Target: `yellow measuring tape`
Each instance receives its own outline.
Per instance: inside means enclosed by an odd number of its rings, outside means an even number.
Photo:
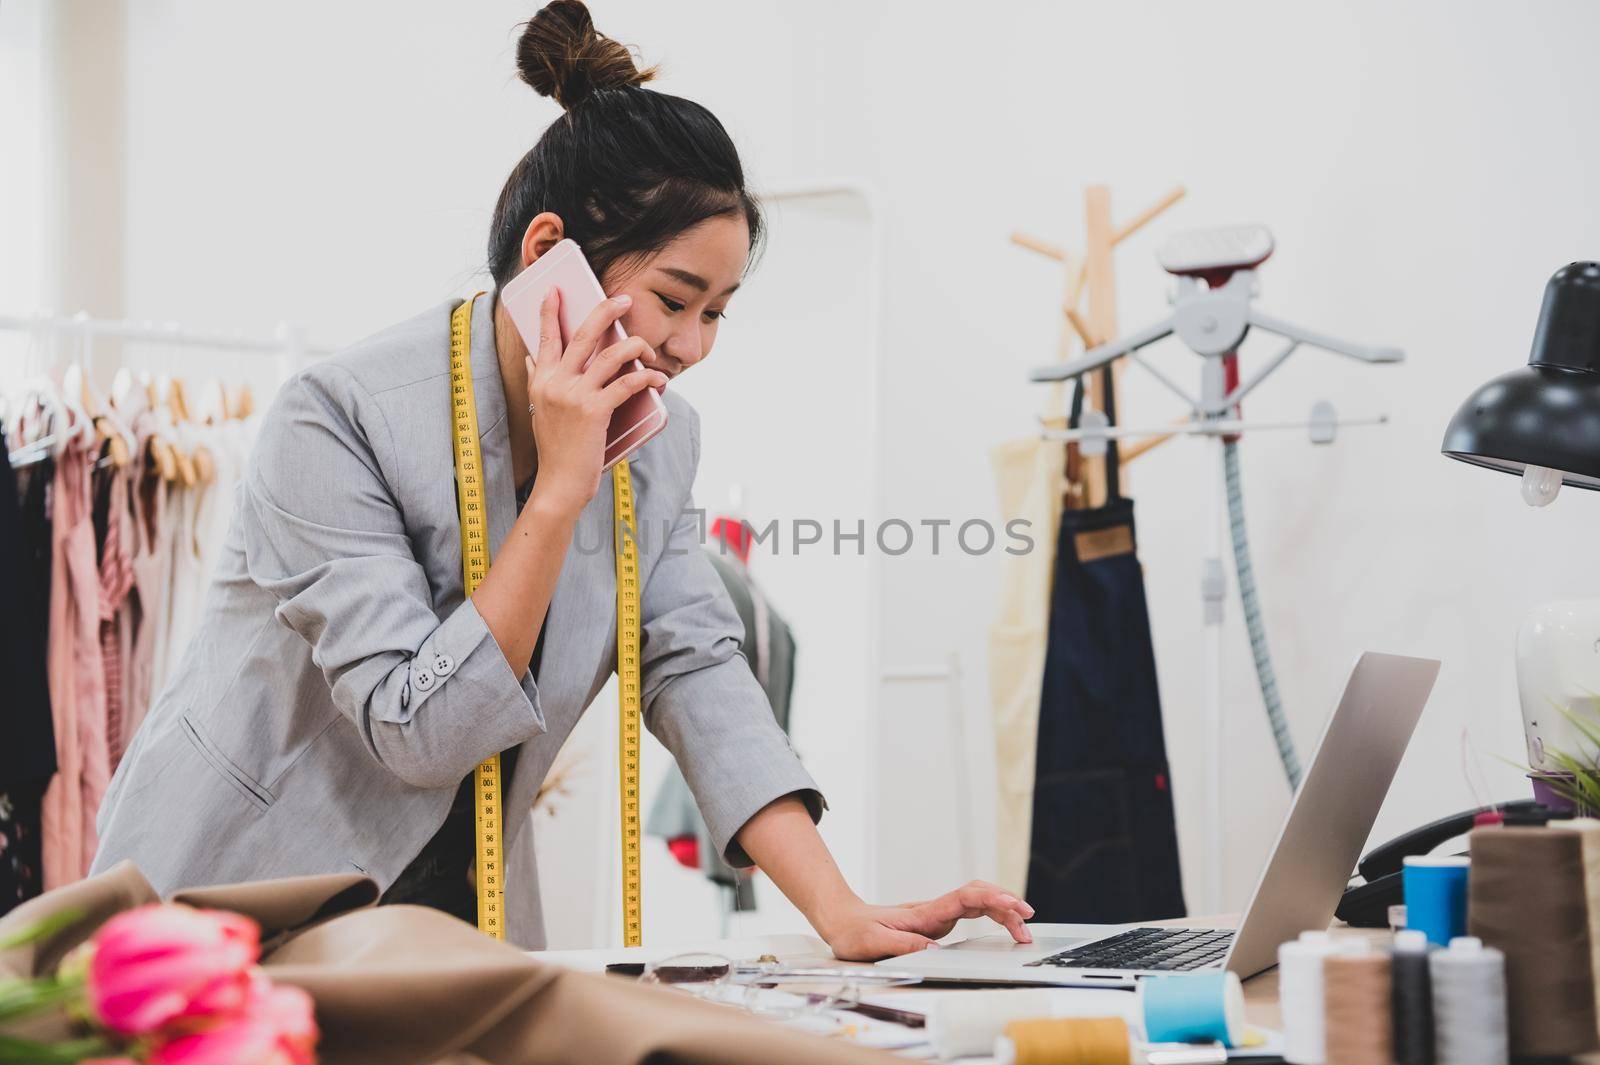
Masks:
[[[620,718],[619,764],[623,876],[622,907],[625,946],[642,944],[640,828],[640,669],[641,621],[634,506],[629,465],[624,459],[612,468],[616,522],[617,642]],[[453,438],[463,558],[464,595],[470,598],[487,573],[489,564],[486,505],[476,409],[470,366],[470,332],[473,305],[481,292],[454,309],[451,321],[451,388],[454,431]],[[478,923],[480,930],[498,939],[505,939],[502,793],[500,757],[494,753],[474,770]]]
[[[616,529],[617,643],[617,667],[620,717],[619,750],[622,871],[622,902],[624,946],[639,946],[642,942],[642,898],[640,801],[641,717],[640,662],[641,624],[637,564],[636,525],[629,464],[623,459],[612,468]]]

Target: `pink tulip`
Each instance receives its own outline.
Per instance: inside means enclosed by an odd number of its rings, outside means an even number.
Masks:
[[[208,1017],[241,1009],[250,994],[250,969],[259,955],[259,927],[237,914],[171,905],[151,905],[122,913],[104,924],[94,939],[95,948],[86,983],[91,1008],[108,1029],[126,1035],[145,1035],[186,1019]]]
[[[220,1018],[204,1027],[175,1036],[156,1047],[148,1059],[149,1065],[315,1065],[314,1049],[318,1034],[311,997],[298,988],[276,985],[260,975],[252,982],[247,1000],[239,1014]]]

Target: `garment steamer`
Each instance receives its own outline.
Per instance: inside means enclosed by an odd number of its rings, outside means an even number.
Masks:
[[[1076,379],[1126,355],[1190,407],[1189,419],[1182,425],[1151,428],[1112,426],[1101,411],[1086,410],[1077,428],[1042,430],[1047,438],[1078,442],[1083,455],[1104,455],[1112,438],[1197,435],[1215,442],[1214,466],[1221,478],[1201,576],[1205,664],[1204,749],[1209,770],[1206,798],[1209,845],[1207,908],[1224,909],[1221,874],[1226,841],[1222,826],[1222,627],[1227,589],[1222,554],[1224,500],[1244,613],[1263,698],[1285,772],[1292,789],[1299,786],[1300,766],[1278,693],[1255,586],[1244,519],[1237,442],[1243,432],[1272,429],[1307,429],[1313,444],[1332,444],[1339,426],[1384,424],[1388,416],[1341,419],[1327,400],[1316,403],[1305,421],[1242,421],[1239,403],[1304,344],[1369,363],[1392,363],[1404,359],[1400,349],[1362,345],[1315,332],[1274,318],[1252,305],[1258,292],[1257,269],[1275,250],[1272,235],[1264,226],[1249,225],[1190,232],[1172,237],[1157,254],[1160,265],[1177,279],[1172,312],[1160,321],[1116,341],[1096,346],[1075,360],[1034,370],[1029,379],[1041,383]],[[1194,396],[1139,353],[1173,333],[1202,359],[1199,396]],[[1241,380],[1237,351],[1252,328],[1280,337],[1288,343],[1248,378]]]

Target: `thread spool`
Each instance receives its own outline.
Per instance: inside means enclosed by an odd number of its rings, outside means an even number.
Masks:
[[[1435,951],[1429,958],[1435,1033],[1437,1065],[1505,1065],[1509,1061],[1504,954],[1473,937],[1457,937],[1447,950]]]
[[[1139,1060],[1134,1054],[1128,1026],[1121,1017],[1103,1018],[1069,1018],[1014,1021],[1006,1025],[1004,1033],[993,1042],[994,1065],[1128,1065]]]
[[[1469,888],[1469,929],[1471,934],[1504,954],[1509,1051],[1514,1056],[1559,1057],[1586,1053],[1599,1045],[1595,966],[1600,937],[1591,924],[1600,918],[1600,899],[1590,902],[1600,883],[1600,822],[1584,819],[1544,826],[1501,825],[1477,828],[1468,836],[1474,869]]]
[[[1244,1004],[1241,984],[1238,975],[1227,970],[1154,976],[1139,982],[1140,1011],[1143,1017],[1146,1040],[1150,1042],[1217,1042],[1229,1047],[1240,1046],[1244,1037]]]
[[[1292,1065],[1325,1065],[1323,961],[1336,948],[1328,932],[1307,931],[1301,934],[1298,940],[1286,942],[1279,947],[1279,993],[1285,1044],[1284,1059]]]
[[[988,1055],[1009,1023],[1023,1020],[1118,1015],[1127,1023],[1136,1021],[1138,1002],[1136,996],[1123,991],[1065,992],[1060,990],[1028,989],[965,992],[940,996],[934,1001],[927,1014],[926,1035],[940,1058],[947,1061],[959,1057]]]
[[[1336,952],[1323,961],[1326,1065],[1382,1065],[1392,1060],[1391,970],[1389,956],[1371,951],[1365,942],[1343,941]]]
[[[1467,934],[1469,862],[1465,856],[1406,856],[1403,865],[1402,881],[1405,903],[1405,927],[1425,932],[1428,941],[1437,946],[1446,946],[1453,938]]]
[[[1434,1065],[1434,1010],[1430,975],[1429,942],[1427,935],[1419,930],[1406,930],[1396,934],[1391,960],[1394,1059],[1397,1065]]]

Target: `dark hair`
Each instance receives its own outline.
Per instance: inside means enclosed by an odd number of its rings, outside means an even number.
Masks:
[[[655,253],[690,227],[717,216],[744,216],[753,253],[764,231],[759,204],[747,189],[737,151],[723,126],[711,112],[695,102],[640,87],[654,76],[657,68],[638,70],[628,48],[596,31],[589,11],[580,0],[556,0],[543,8],[525,25],[516,51],[520,77],[542,95],[552,97],[566,109],[513,169],[502,190],[493,217],[488,248],[490,269],[497,284],[502,286],[521,269],[521,239],[535,215],[548,210],[562,218],[566,236],[579,243],[598,277],[619,261]]]

